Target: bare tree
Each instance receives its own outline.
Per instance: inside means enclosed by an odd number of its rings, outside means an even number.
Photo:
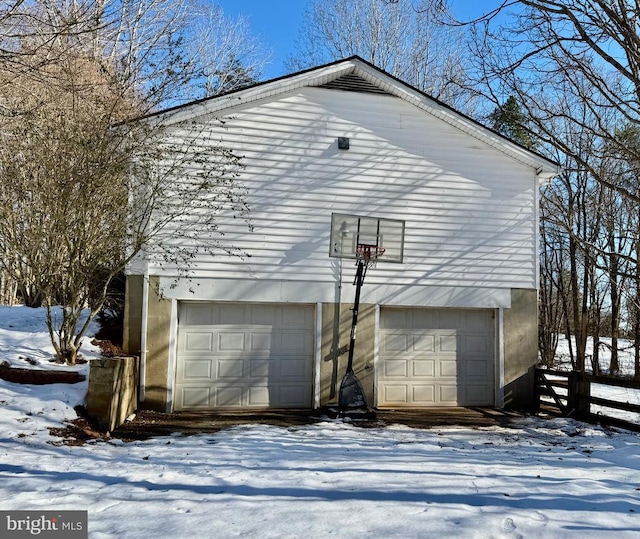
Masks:
[[[618,181],[616,177],[591,167],[590,161],[568,144],[563,133],[550,129],[550,119],[563,116],[573,124],[572,130],[586,130],[606,144],[607,151],[624,151],[625,141],[617,135],[616,123],[636,123],[640,115],[640,39],[637,2],[630,1],[612,2],[608,0],[504,0],[497,8],[475,21],[468,22],[474,29],[475,78],[482,83],[476,88],[497,104],[507,95],[515,95],[530,118],[534,129],[549,143],[587,168],[598,181],[634,200],[640,201],[639,193]],[[583,123],[580,115],[573,115],[562,106],[567,95],[590,106],[592,115],[602,116],[608,121]],[[637,162],[637,148],[633,156]]]
[[[432,0],[408,0],[393,2],[382,0],[313,0],[307,9],[295,56],[289,59],[288,64],[291,69],[300,69],[354,55],[358,55],[380,68],[451,105],[468,112],[472,108],[473,100],[470,94],[464,90],[466,79],[464,45],[464,33],[458,29],[441,24],[434,9],[436,2]]]
[[[22,270],[27,267],[30,281],[42,295],[52,342],[60,360],[74,364],[89,324],[104,304],[110,281],[141,253],[155,252],[167,262],[188,272],[192,258],[201,250],[235,252],[217,234],[216,218],[222,210],[245,216],[242,187],[235,182],[240,160],[207,136],[205,126],[194,124],[180,126],[180,138],[166,131],[152,118],[133,120],[163,104],[171,103],[180,87],[187,82],[185,57],[181,51],[155,50],[151,44],[173,43],[176,35],[152,37],[169,29],[170,14],[160,21],[149,12],[148,25],[133,16],[137,24],[114,23],[105,2],[75,3],[69,5],[30,4],[13,27],[21,31],[0,57],[0,265],[16,280],[23,278]],[[162,4],[137,2],[129,7],[158,6]],[[80,316],[88,305],[89,317]],[[177,236],[186,241],[172,243]],[[126,4],[114,3],[118,10]]]
[[[220,7],[211,5],[208,11],[200,16],[193,24],[193,35],[189,42],[190,51],[194,57],[206,59],[200,72],[201,76],[197,80],[195,98],[214,95],[234,90],[257,82],[271,57],[271,53],[250,30],[249,23],[244,17],[228,18]]]
[[[554,367],[556,353],[560,335],[567,327],[567,305],[566,298],[562,293],[564,289],[565,261],[563,240],[565,236],[553,226],[549,219],[541,219],[540,248],[540,290],[539,295],[540,301],[538,335],[538,341],[540,360],[542,364],[549,368]],[[548,206],[542,206],[543,213]]]
[[[77,0],[70,2],[59,0],[13,0],[0,5],[0,56],[4,73],[20,73],[25,69],[33,70],[33,55],[40,50],[39,59],[42,64],[55,60],[54,56],[62,50],[59,45],[63,40],[68,47],[72,44],[86,56],[92,58],[120,89],[137,95],[147,112],[211,95],[212,88],[224,86],[226,90],[235,89],[232,85],[214,83],[226,78],[225,67],[239,64],[252,80],[258,80],[270,56],[257,37],[252,35],[247,21],[241,17],[233,19],[226,16],[219,6],[203,0]]]

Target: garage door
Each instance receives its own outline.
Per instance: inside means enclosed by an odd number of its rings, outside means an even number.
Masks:
[[[382,308],[380,319],[380,368],[378,372],[378,407],[468,406],[494,404],[494,325],[493,312],[489,310],[421,309],[402,309]]]
[[[174,410],[225,408],[310,408],[312,402],[315,312],[312,306],[241,304],[182,303],[179,308],[178,339]]]

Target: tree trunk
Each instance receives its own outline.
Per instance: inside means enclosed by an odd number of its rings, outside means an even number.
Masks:
[[[34,284],[19,284],[18,287],[19,293],[25,306],[33,308],[38,308],[42,306],[43,300],[41,292],[38,290]]]

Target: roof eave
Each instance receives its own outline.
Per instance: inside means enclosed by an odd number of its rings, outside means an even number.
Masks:
[[[431,115],[466,133],[518,161],[533,168],[541,182],[546,182],[560,173],[560,165],[537,153],[515,143],[500,134],[438,100],[413,87],[357,56],[348,58],[254,85],[244,89],[186,104],[150,115],[147,119],[166,126],[192,120],[198,117],[214,114],[216,112],[309,86],[320,86],[348,73],[355,73],[389,93],[404,100]]]
[[[309,86],[319,86],[346,74],[353,72],[356,66],[355,57],[268,81],[243,89],[205,99],[162,111],[149,116],[153,120],[164,125],[170,125],[191,120],[200,116],[213,114],[218,111],[223,110]]]

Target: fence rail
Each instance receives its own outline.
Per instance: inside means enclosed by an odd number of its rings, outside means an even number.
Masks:
[[[616,425],[635,430],[640,430],[640,399],[637,403],[614,400],[600,396],[592,395],[593,384],[631,389],[640,391],[640,380],[624,379],[600,375],[596,376],[588,373],[536,368],[536,396],[539,409],[550,413],[588,421],[596,421],[609,424]],[[592,406],[599,406],[614,410],[638,414],[638,420],[618,418],[601,410],[597,413],[592,412]]]

